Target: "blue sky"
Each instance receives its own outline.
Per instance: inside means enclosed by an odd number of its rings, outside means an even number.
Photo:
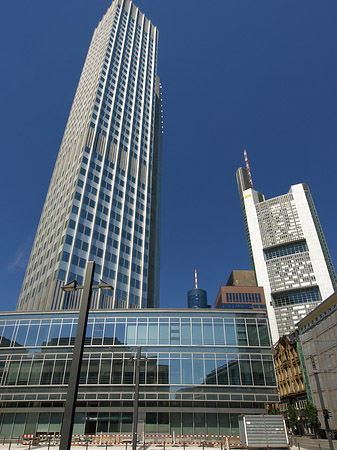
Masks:
[[[301,182],[309,184],[333,260],[336,266],[337,246],[335,231],[336,214],[337,76],[337,3],[333,0],[281,0],[169,0],[137,0],[137,4],[160,30],[158,70],[163,86],[164,131],[162,221],[161,307],[186,307],[186,291],[194,286],[194,268],[199,272],[199,286],[207,290],[209,303],[213,305],[219,286],[226,282],[232,269],[249,269],[249,261],[235,176],[236,169],[244,164],[243,149],[247,149],[255,188],[268,198],[286,193],[291,185]],[[42,0],[13,0],[3,3],[0,21],[0,48],[2,63],[0,74],[1,191],[0,256],[1,310],[14,310],[61,140],[93,30],[111,2],[107,0],[61,0],[57,2]]]

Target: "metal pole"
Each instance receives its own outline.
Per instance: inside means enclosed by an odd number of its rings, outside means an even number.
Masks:
[[[135,379],[135,386],[134,403],[133,420],[132,441],[132,450],[136,450],[137,444],[137,436],[138,416],[138,412],[139,390],[139,383],[140,367],[141,347],[138,347],[137,350],[136,358]],[[59,449],[62,450],[64,449]]]
[[[319,379],[318,372],[315,361],[313,356],[311,356],[312,365],[313,367],[313,371],[319,396],[322,412],[326,409],[324,405],[324,401],[322,393]],[[329,446],[330,450],[334,450],[333,443],[332,441],[330,427],[328,418],[323,414],[325,423],[326,430],[326,434],[329,444]]]
[[[74,347],[66,400],[62,424],[61,433],[60,450],[70,450],[71,444],[73,425],[75,411],[81,365],[83,353],[84,342],[87,323],[88,314],[90,306],[90,301],[92,289],[92,284],[95,264],[93,261],[89,261],[87,265],[85,277],[81,304]]]

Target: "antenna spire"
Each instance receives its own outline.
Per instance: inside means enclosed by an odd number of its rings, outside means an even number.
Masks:
[[[198,282],[197,275],[197,271],[195,268],[195,288],[198,288]]]
[[[246,166],[247,171],[249,179],[250,185],[253,189],[253,184],[251,174],[249,165],[248,160],[246,149],[244,149],[244,155]]]

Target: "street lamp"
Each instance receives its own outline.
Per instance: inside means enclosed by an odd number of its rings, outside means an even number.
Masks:
[[[83,289],[83,293],[81,303],[75,340],[71,367],[68,386],[65,406],[62,424],[61,433],[60,450],[70,450],[71,444],[74,417],[75,411],[79,380],[87,322],[90,304],[92,289],[112,290],[114,288],[101,279],[99,285],[92,285],[95,263],[94,261],[88,261],[83,286],[79,286],[75,280],[68,283],[61,288],[66,292],[74,291],[78,289]]]

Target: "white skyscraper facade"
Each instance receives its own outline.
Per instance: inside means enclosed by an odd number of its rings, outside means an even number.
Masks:
[[[295,329],[295,324],[337,289],[336,275],[309,188],[306,184],[293,185],[287,194],[267,200],[262,194],[253,189],[249,169],[241,168],[237,170],[237,178],[243,213],[250,256],[251,265],[256,275],[258,285],[264,287],[271,332],[274,344],[283,335],[288,333]]]
[[[16,310],[31,310],[77,309],[79,305],[79,293],[63,293],[60,286],[75,279],[81,286],[88,259],[95,261],[95,283],[102,279],[113,286],[115,290],[93,294],[92,308],[126,308],[157,307],[159,300],[159,269],[161,154],[161,102],[160,83],[157,74],[157,56],[158,30],[130,0],[115,0],[95,29],[68,120],[37,231]]]

